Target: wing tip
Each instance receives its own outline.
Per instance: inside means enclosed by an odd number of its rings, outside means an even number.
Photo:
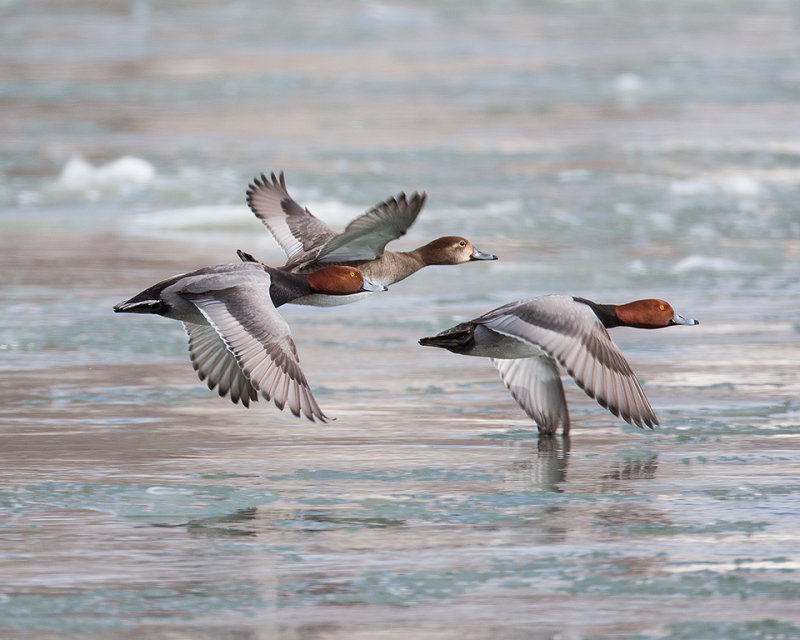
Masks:
[[[252,199],[259,191],[272,189],[281,190],[286,197],[288,197],[285,180],[284,171],[280,171],[278,175],[271,171],[269,177],[263,172],[258,176],[254,177],[248,185],[246,196],[247,204],[252,208],[253,204]]]

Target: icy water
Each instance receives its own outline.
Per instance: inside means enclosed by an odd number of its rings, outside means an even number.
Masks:
[[[338,638],[657,638],[800,638],[800,5],[795,2],[342,2],[338,3],[9,1],[0,3],[0,631],[7,638]],[[359,304],[329,309],[285,307],[306,375],[331,424],[304,423],[262,401],[248,411],[210,393],[192,371],[181,326],[162,317],[114,316],[111,305],[174,273],[234,259],[239,247],[279,265],[283,255],[244,205],[245,186],[258,172],[284,169],[294,197],[338,229],[369,206],[401,191],[425,190],[430,198],[418,221],[394,248],[411,248],[441,234],[462,234],[500,261],[430,268]],[[625,425],[569,383],[572,438],[540,439],[487,361],[419,347],[416,340],[517,298],[563,292],[610,303],[659,296],[702,324],[651,332],[617,329],[612,334],[637,372],[662,424],[648,432]]]

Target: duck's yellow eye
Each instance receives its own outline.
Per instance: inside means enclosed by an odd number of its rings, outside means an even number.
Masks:
[[[353,270],[352,272],[351,270],[350,275],[351,278],[355,278],[356,276],[356,274]]]
[[[659,307],[659,310],[664,311],[665,309],[665,307],[662,303]]]

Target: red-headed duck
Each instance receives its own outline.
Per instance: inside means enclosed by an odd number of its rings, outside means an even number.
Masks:
[[[315,292],[328,295],[346,295],[361,291],[386,290],[383,286],[372,283],[356,268],[347,266],[330,266],[308,274],[295,274],[249,262],[207,267],[169,278],[114,306],[114,312],[155,314],[182,321],[189,340],[190,355],[194,368],[212,391],[216,387],[220,396],[230,395],[232,402],[249,406],[250,401],[258,401],[258,392],[282,410],[287,403],[292,413],[299,417],[301,413],[311,421],[327,419],[314,398],[300,366],[298,354],[288,325],[275,308],[295,299]]]
[[[303,273],[328,265],[344,263],[358,267],[369,280],[377,284],[389,286],[406,278],[425,266],[434,265],[451,265],[482,260],[497,260],[496,256],[478,250],[465,238],[458,236],[441,237],[412,251],[404,252],[393,252],[385,250],[386,243],[403,235],[415,220],[425,202],[426,193],[414,193],[408,198],[402,193],[379,204],[349,223],[344,231],[338,234],[291,197],[287,189],[283,172],[277,177],[273,172],[269,178],[263,174],[248,186],[247,201],[250,208],[266,227],[287,255],[287,262],[282,268],[289,271]],[[361,298],[366,294],[339,297],[327,303],[345,304]],[[323,304],[313,299],[300,298],[294,304]],[[242,260],[255,260],[251,255],[239,251]]]
[[[549,295],[512,302],[493,310],[480,317],[419,341],[421,345],[439,347],[461,354],[491,358],[514,398],[527,415],[536,422],[541,434],[552,435],[560,425],[564,436],[568,435],[570,424],[566,401],[557,362],[562,365],[581,388],[601,405],[629,423],[652,428],[658,421],[628,362],[610,338],[607,328],[622,326],[653,329],[676,325],[697,325],[697,320],[684,318],[676,313],[668,302],[655,299],[639,300],[623,305],[598,304],[583,298],[558,295]]]

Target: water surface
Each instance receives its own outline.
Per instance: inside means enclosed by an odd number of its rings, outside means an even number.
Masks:
[[[2,3],[0,14],[2,84],[0,183],[0,631],[14,638],[725,638],[800,637],[800,518],[796,515],[800,482],[800,170],[798,14],[795,2],[627,2],[339,3],[333,8],[267,3]],[[284,306],[309,382],[331,424],[306,424],[262,401],[248,411],[209,392],[192,371],[181,326],[161,318],[113,316],[113,304],[174,273],[234,259],[238,247],[279,265],[283,256],[243,203],[246,185],[258,172],[284,169],[293,196],[338,229],[359,212],[400,191],[426,190],[429,203],[398,249],[457,232],[502,258],[498,262],[431,268],[357,305],[328,309]],[[487,361],[419,347],[416,340],[516,298],[563,292],[610,303],[659,296],[702,324],[653,332],[618,329],[612,334],[638,374],[662,425],[646,432],[624,424],[568,383],[572,438],[540,439]]]

